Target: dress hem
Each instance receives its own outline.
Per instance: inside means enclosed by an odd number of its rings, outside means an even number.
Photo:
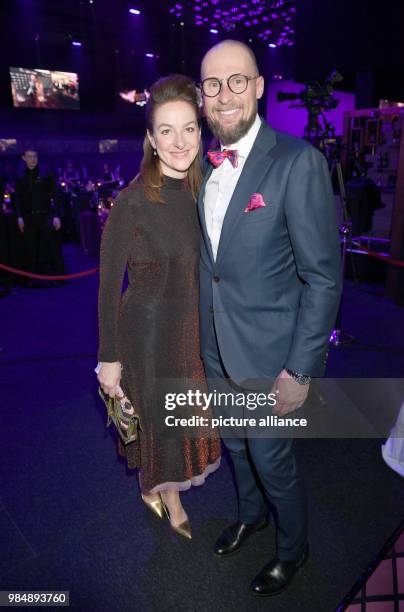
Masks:
[[[161,491],[168,490],[184,491],[188,490],[193,486],[200,486],[204,484],[206,480],[206,477],[218,469],[220,465],[221,461],[221,456],[212,464],[208,464],[203,473],[192,477],[186,481],[178,482],[167,482],[157,485],[151,489],[148,493],[156,493]]]

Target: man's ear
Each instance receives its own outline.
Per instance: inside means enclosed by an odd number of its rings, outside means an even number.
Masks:
[[[154,148],[152,149],[156,149],[156,143],[154,138],[152,134],[147,129],[147,136],[151,145]]]
[[[256,93],[257,99],[260,99],[262,96],[264,92],[264,78],[261,76],[259,76],[256,81]]]

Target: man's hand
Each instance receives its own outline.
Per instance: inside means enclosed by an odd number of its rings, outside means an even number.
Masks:
[[[17,221],[20,232],[24,233],[24,219],[22,217],[18,217]]]
[[[273,413],[278,416],[283,416],[301,407],[307,398],[310,384],[302,385],[297,382],[283,369],[275,381],[271,392],[276,394],[277,402],[273,409]]]
[[[53,220],[53,226],[56,231],[60,230],[61,228],[61,221],[59,217],[54,217]]]

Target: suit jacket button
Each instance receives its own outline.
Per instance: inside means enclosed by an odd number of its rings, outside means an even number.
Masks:
[[[219,283],[220,277],[216,275],[214,276],[213,277],[213,281],[217,283],[218,281]]]

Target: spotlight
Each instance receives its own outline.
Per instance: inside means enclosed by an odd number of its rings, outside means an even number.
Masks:
[[[129,8],[129,13],[133,14],[134,15],[140,15],[141,13],[141,11],[137,9],[133,8],[131,8],[130,10]]]
[[[218,34],[218,30],[213,28],[211,28],[210,31],[212,34]]]
[[[228,32],[234,31],[236,26],[235,25],[231,20],[224,19],[222,23],[222,26],[225,32],[230,33]]]
[[[156,56],[152,53],[147,53],[144,55],[148,58],[153,58]]]
[[[270,43],[269,46],[271,48],[276,48],[277,45],[273,43]]]
[[[72,46],[79,47],[83,46],[82,45],[82,43],[78,41],[72,41]]]

